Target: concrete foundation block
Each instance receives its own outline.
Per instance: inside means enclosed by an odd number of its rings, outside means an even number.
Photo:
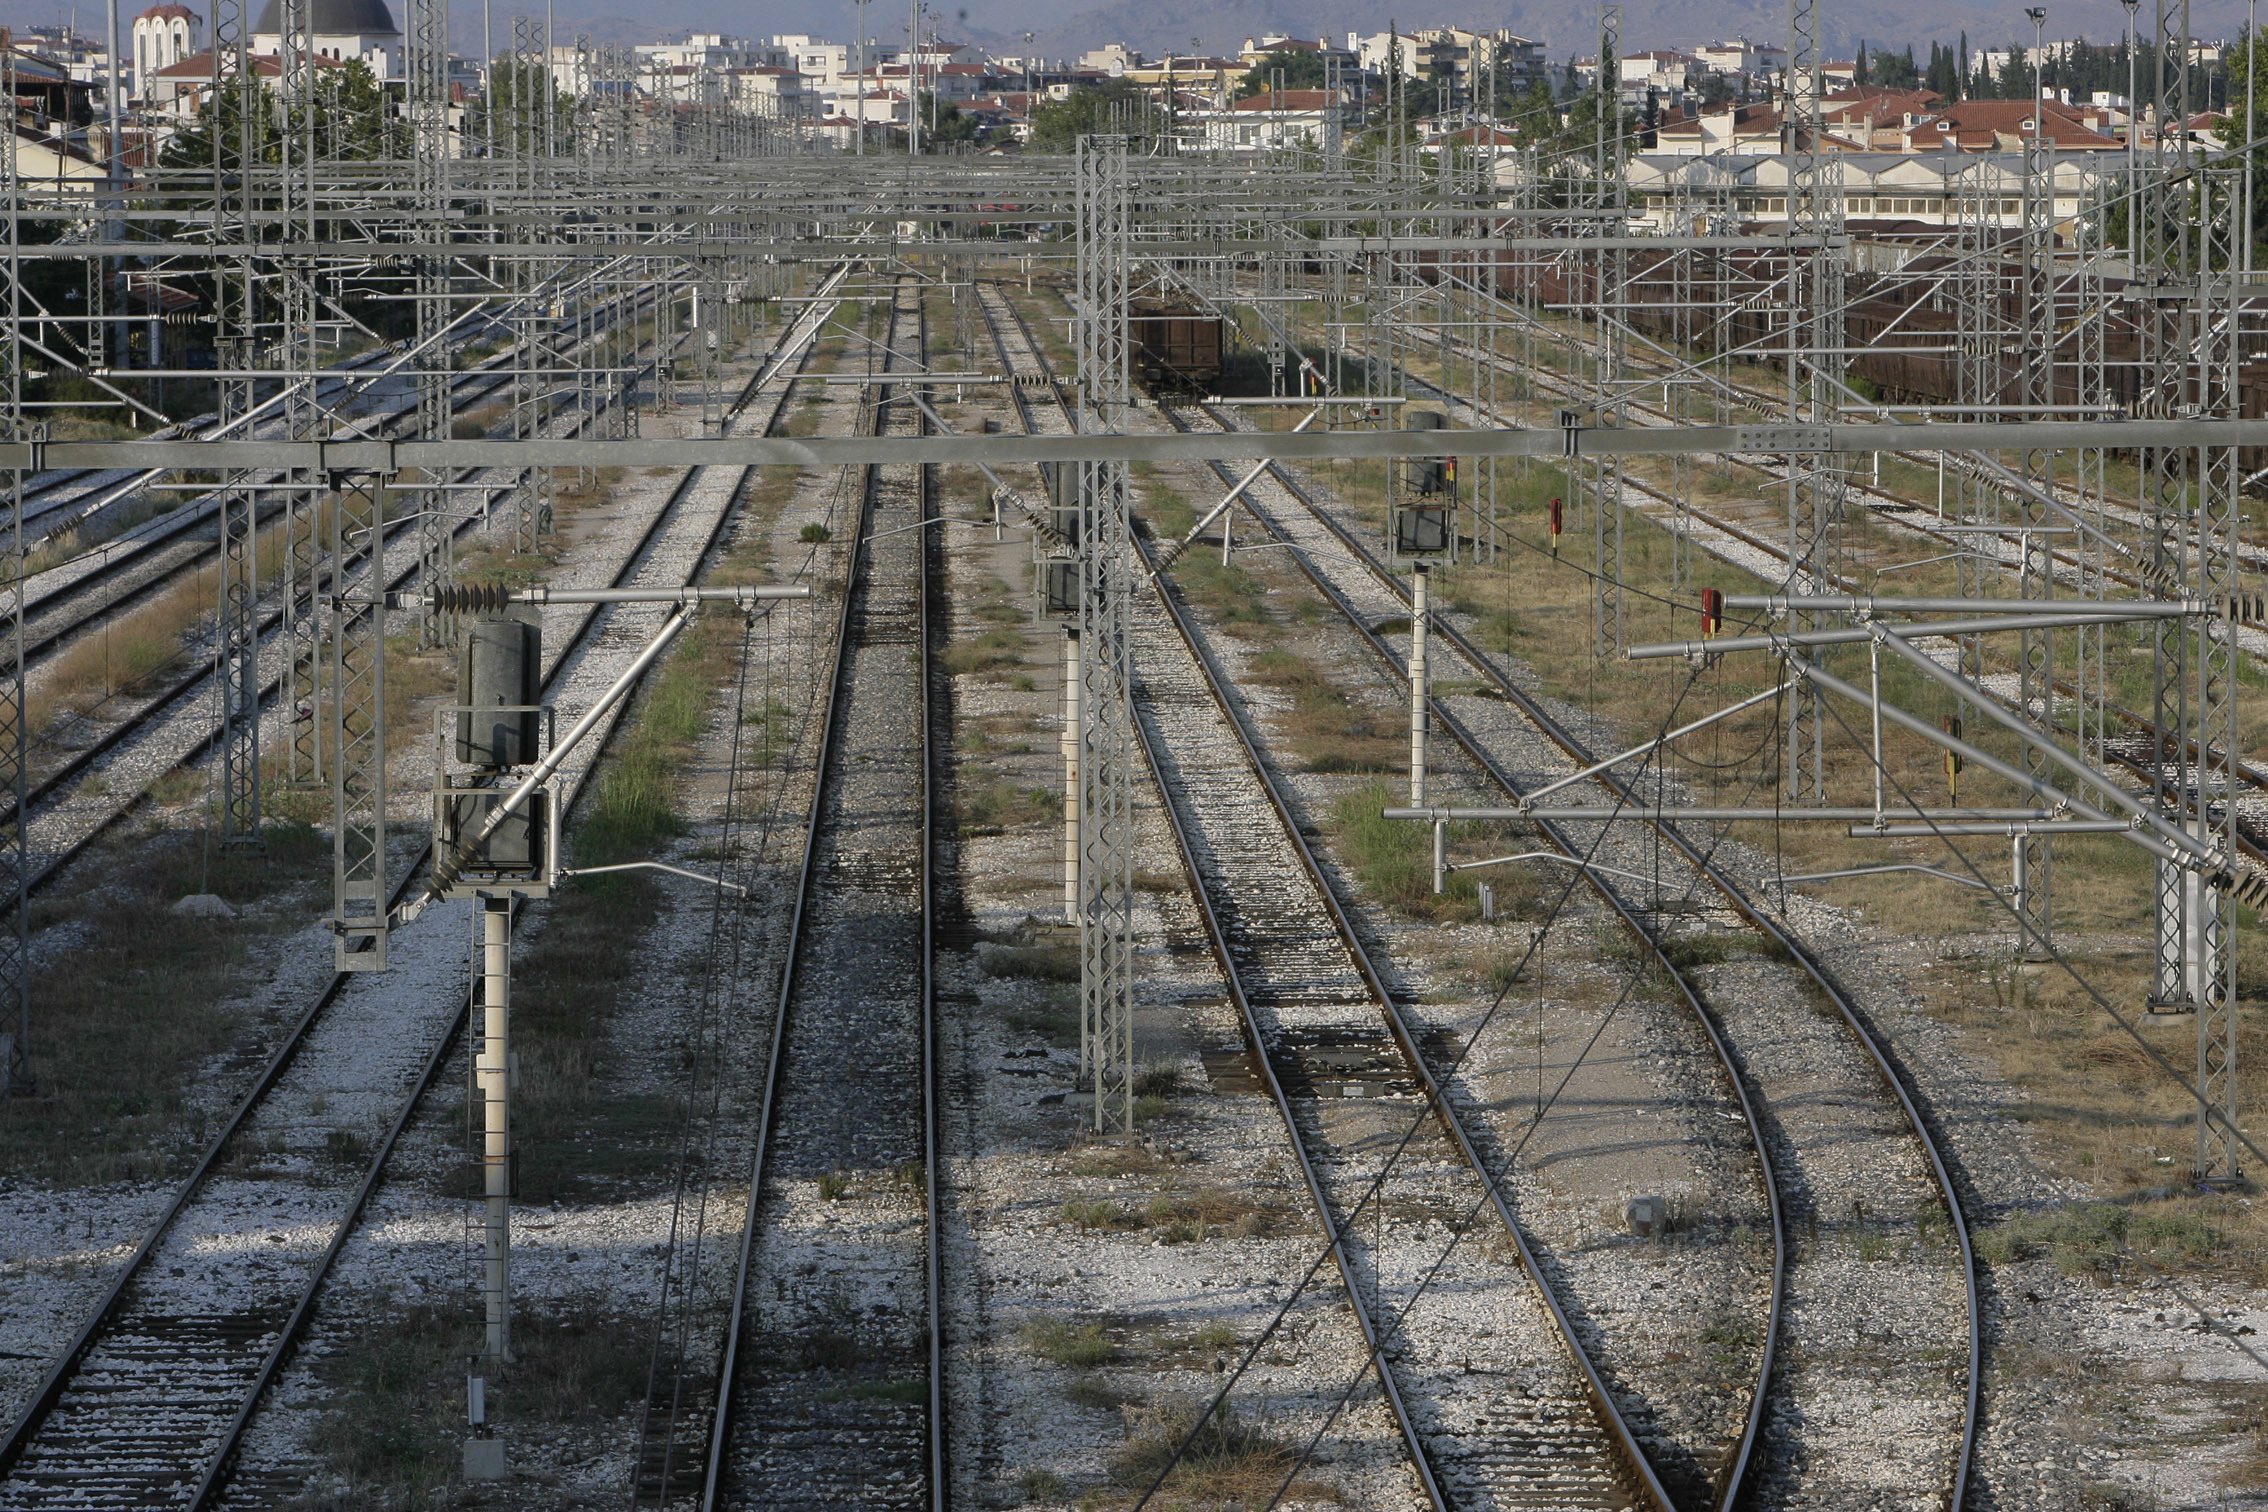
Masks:
[[[507,1478],[508,1471],[505,1441],[500,1438],[469,1438],[464,1444],[463,1473],[467,1481],[497,1481]]]

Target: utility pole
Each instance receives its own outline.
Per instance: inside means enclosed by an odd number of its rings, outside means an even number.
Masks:
[[[921,59],[920,0],[909,0],[907,72],[908,84],[908,143],[910,156],[919,156],[921,148],[920,103],[920,65]]]
[[[866,53],[866,6],[869,0],[857,0],[857,38],[854,58],[856,138],[853,155],[863,156],[865,140]]]

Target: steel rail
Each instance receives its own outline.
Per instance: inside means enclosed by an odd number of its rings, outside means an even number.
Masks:
[[[1207,939],[1240,1018],[1255,1065],[1282,1122],[1309,1199],[1366,1350],[1366,1362],[1375,1373],[1424,1494],[1435,1512],[1454,1512],[1413,1419],[1385,1351],[1385,1340],[1366,1300],[1364,1288],[1282,1082],[1217,911],[1185,819],[1141,719],[1130,722],[1163,800],[1162,809],[1172,830],[1206,928]],[[1012,303],[1002,298],[1021,341],[1046,378],[1048,392],[1069,423],[1076,425],[1070,404],[1045,355]],[[1243,739],[1242,731],[1177,616],[1174,623],[1197,660],[1217,703]],[[1015,370],[994,313],[980,296],[980,307],[1006,369]],[[1011,397],[1025,431],[1036,431],[1027,396],[1020,386],[1011,386]],[[1292,843],[1306,854],[1295,825],[1286,818],[1263,774],[1262,781]],[[1354,952],[1369,983],[1368,962],[1333,908],[1343,944]]]
[[[1754,905],[1740,885],[1671,823],[1654,827],[1715,888],[1733,911],[1780,949],[1814,982],[1860,1045],[1915,1136],[1945,1206],[1960,1253],[1967,1319],[1967,1379],[1961,1429],[1946,1504],[1949,1512],[1960,1512],[1966,1500],[1981,1420],[1982,1318],[1977,1262],[1968,1223],[1950,1165],[1904,1077],[1857,1004],[1800,938]],[[1453,624],[1438,616],[1431,632],[1448,639],[1506,701],[1580,766],[1592,763],[1597,757]],[[1370,549],[1328,511],[1318,506],[1282,468],[1275,474],[1341,547],[1391,594],[1406,604],[1410,594]],[[1595,778],[1622,804],[1641,801],[1610,771]]]
[[[221,1452],[214,1457],[189,1506],[189,1512],[202,1512],[218,1488],[263,1396],[281,1370],[310,1317],[321,1287],[381,1177],[387,1154],[425,1094],[448,1048],[469,1025],[471,1004],[468,996],[437,1055],[406,1102],[384,1148],[377,1152],[354,1203],[266,1363],[259,1381],[253,1386]],[[680,479],[610,580],[610,586],[622,587],[638,574],[663,529],[706,471],[696,466]],[[795,372],[782,384],[765,423],[768,430],[784,413],[815,344],[791,330],[783,335],[782,344],[794,343]],[[547,690],[578,648],[590,642],[603,622],[603,613],[595,612],[586,618],[543,682]],[[734,510],[727,506],[696,554],[696,571],[712,557],[734,518]],[[388,907],[398,906],[408,895],[431,848],[429,841],[404,874]],[[744,389],[735,409],[745,409],[766,377],[779,373],[781,364],[768,360]],[[579,781],[567,796],[561,819],[574,811],[588,785]],[[600,747],[611,741],[627,711],[627,700],[617,710]],[[745,485],[746,468],[732,484],[735,498]],[[334,996],[350,973],[339,973],[331,991]]]
[[[783,952],[781,982],[776,995],[744,1215],[721,1358],[699,1505],[703,1512],[717,1512],[726,1489],[739,1364],[748,1318],[748,1291],[763,1184],[775,1134],[791,1002],[801,979],[799,971],[814,891],[819,836],[832,786],[829,774],[835,763],[836,729],[860,588],[859,558],[871,555],[870,526],[876,503],[878,464],[863,468],[854,558],[847,571],[830,660],[810,802],[805,817],[805,840]],[[947,1496],[943,1387],[941,1255],[938,1188],[934,960],[933,835],[935,792],[933,773],[931,682],[936,673],[929,660],[929,545],[921,546],[918,590],[922,661],[922,777],[921,1018],[926,1239],[923,1258],[930,1367],[928,1453],[932,1512],[944,1512]],[[878,399],[871,414],[872,429],[881,430],[894,395]],[[897,350],[899,313],[894,300],[885,352]],[[919,512],[929,514],[928,468],[920,469]]]
[[[162,687],[146,694],[142,710],[106,731],[26,788],[26,813],[76,780],[91,766],[142,731],[153,716],[199,689],[214,674],[210,664],[200,663],[187,668]],[[23,896],[35,892],[122,818],[131,804],[121,804],[64,850],[46,857],[18,889]],[[280,605],[261,614],[256,623],[255,634],[263,639],[281,626],[283,611]],[[172,770],[201,757],[219,736],[217,726],[199,738]],[[390,545],[416,524],[414,515],[388,523],[386,541]],[[388,582],[388,588],[395,591],[409,583],[422,568],[414,562]],[[12,795],[0,803],[0,824],[16,822],[20,811]],[[263,681],[259,697],[264,705],[281,682],[279,677]],[[457,525],[451,535],[461,536],[476,529],[482,522],[468,517]],[[508,493],[517,485],[497,484],[489,490],[494,496]],[[0,907],[6,907],[13,899],[0,896]],[[576,423],[588,424],[587,415]]]
[[[1490,1205],[1505,1230],[1580,1375],[1608,1441],[1638,1493],[1655,1512],[1675,1512],[1674,1504],[1622,1414],[1505,1198],[1499,1175],[1488,1168],[1453,1102],[1436,1077],[1296,822],[1288,803],[1268,768],[1253,730],[1226,691],[1227,676],[1198,640],[1179,602],[1178,589],[1169,584],[1159,600],[1201,672],[1218,708],[1228,719],[1251,770],[1331,918],[1342,945],[1348,950],[1402,1057],[1419,1084],[1423,1100],[1451,1138],[1465,1164],[1481,1179]],[[1408,1423],[1380,1343],[1366,1321],[1365,1336],[1401,1419]],[[1169,787],[1161,783],[1181,844],[1187,845]],[[1226,938],[1215,938],[1215,952],[1226,961]],[[1255,1037],[1255,1049],[1263,1060],[1268,1056],[1265,1039]],[[1146,542],[1138,542],[1146,565],[1154,560]],[[1192,872],[1193,882],[1202,890],[1203,872]],[[1423,1464],[1423,1449],[1413,1442]],[[1248,1019],[1248,1033],[1258,1027]]]
[[[209,665],[194,665],[160,688],[142,692],[143,710],[110,729],[30,786],[26,803],[35,804],[52,795],[138,730],[148,716],[196,687],[211,674]],[[108,600],[91,606],[27,643],[28,658],[166,588],[220,551],[217,541],[165,566],[158,574]],[[211,510],[182,508],[178,524],[136,542],[130,549],[81,579],[47,594],[38,607],[62,602],[210,523]],[[255,633],[263,638],[280,625],[283,611],[280,606],[260,614]],[[388,522],[386,540],[390,543],[417,524],[415,515]],[[18,811],[12,795],[0,802],[0,825],[13,822]],[[510,375],[476,374],[491,381],[479,392],[484,395],[510,382]],[[452,537],[463,536],[481,523],[468,516],[453,528]],[[243,485],[255,493],[267,493],[286,486],[272,482]],[[509,493],[514,484],[485,485],[492,498]],[[282,505],[262,511],[272,522]],[[273,685],[262,686],[263,703]]]
[[[1764,555],[1785,563],[1787,548],[1748,530],[1741,525],[1690,502],[1681,506],[1689,514]],[[2207,770],[2223,770],[2248,787],[2268,793],[2268,772],[2226,755],[2217,765],[2203,759],[2192,740],[2185,745],[2190,760]],[[2268,831],[2239,818],[2238,846],[2259,861],[2268,864]],[[2156,783],[2151,764],[2139,756],[2105,746],[2105,758],[2147,782]],[[1673,507],[1680,507],[1672,495],[1645,479],[1624,472],[1619,484]],[[1940,544],[1954,544],[1954,540],[1891,512],[1883,522],[1921,535]],[[1489,415],[1486,407],[1453,395],[1413,373],[1410,381],[1431,391],[1447,402]],[[1890,500],[1899,512],[1924,509],[1923,505],[1886,491],[1853,483],[1853,491]],[[2112,704],[2105,707],[2132,728],[2147,732],[2151,723],[2134,711]],[[1775,478],[1768,465],[1743,456],[1730,455],[1735,464]],[[2105,575],[2136,589],[2150,589],[2140,578],[2105,569]],[[1508,357],[1498,356],[1499,363],[1547,379],[1559,378],[1546,368],[1523,369]],[[2077,687],[2059,676],[2051,680],[2058,691],[2075,698],[2083,696]],[[2079,608],[2099,604],[2115,612],[2117,600],[2074,599],[2066,601]],[[1859,584],[1829,572],[1828,577],[1856,592]],[[2191,813],[2199,812],[2209,800],[2202,796],[2189,802]],[[2268,622],[2240,618],[2237,623],[2268,629]],[[2238,648],[2255,662],[2268,662],[2259,652]],[[2008,701],[1979,687],[1977,697]],[[2057,560],[2070,563],[2070,558],[2058,555]],[[1928,634],[1926,625],[1913,628]]]
[[[322,1016],[357,973],[335,973],[277,1049],[187,1178],[182,1182],[0,1444],[0,1478],[4,1478],[31,1445],[41,1424],[68,1388],[71,1376],[120,1308],[128,1289],[177,1219],[220,1162],[245,1124],[290,1066]],[[207,1459],[188,1512],[202,1512],[225,1482],[257,1406],[276,1379],[311,1315],[313,1303],[383,1172],[390,1151],[469,1016],[469,999],[460,1005],[435,1057],[430,1061],[363,1176],[338,1233],[309,1278],[287,1326],[265,1360],[222,1444]],[[636,575],[662,530],[703,470],[695,467],[681,479],[611,579],[618,586]],[[431,848],[429,841],[409,864],[389,901],[389,910],[408,899]],[[546,687],[602,622],[603,614],[593,612],[555,662]],[[733,512],[727,509],[700,554],[703,560],[713,553]],[[782,389],[767,426],[776,423],[795,387],[792,376]],[[569,798],[569,808],[582,792],[580,784]]]
[[[1933,544],[1967,552],[1963,536],[1930,527],[1931,504],[1852,477],[1845,480],[1846,493],[1871,501],[1865,507],[1880,525],[1914,534]],[[1735,523],[1688,502],[1680,506],[1672,494],[1625,471],[1619,482],[1663,503],[1678,507],[1751,546],[1785,559],[1786,552]],[[1465,356],[1487,361],[1506,373],[1525,374],[1534,382],[1588,403],[1587,392],[1576,387],[1569,378],[1540,365],[1524,365],[1508,354],[1488,352],[1461,342],[1451,341]],[[2166,592],[2165,585],[2153,583],[2136,571],[2104,561],[2089,565],[2050,541],[2043,545],[2052,563],[2083,575],[2091,568],[2108,580],[2149,596]],[[1730,462],[1780,485],[1787,481],[1785,472],[1759,454],[1726,451],[1723,455]],[[1408,379],[1452,404],[1468,408],[1498,424],[1503,417],[1476,401],[1454,396],[1432,381],[1412,372]],[[1685,423],[1655,406],[1632,399],[1619,406],[1623,411],[1656,419],[1649,429],[1673,428]],[[2239,555],[2256,568],[2268,562],[2268,549],[2240,542]],[[1931,466],[1925,454],[1895,451],[1884,453],[1915,466]],[[2236,623],[2268,632],[2268,619],[2240,615]],[[2024,534],[2020,524],[1993,527],[1994,538]],[[2074,599],[2080,605],[2113,601]],[[1855,592],[1859,585],[1838,577]],[[1994,557],[1987,559],[2006,567],[2006,560]],[[2121,500],[2117,507],[2130,511],[2133,507]],[[2248,651],[2256,660],[2268,659]]]
[[[1662,942],[1612,886],[1586,865],[1578,868],[1585,883],[1675,985],[1687,1009],[1711,1045],[1739,1107],[1756,1156],[1770,1223],[1773,1256],[1760,1362],[1740,1436],[1724,1459],[1717,1506],[1729,1512],[1747,1495],[1781,1332],[1786,1290],[1787,1252],[1785,1216],[1775,1163],[1762,1135],[1763,1126],[1747,1083],[1721,1025],[1685,973],[1669,957]],[[1290,556],[1309,581],[1361,636],[1391,675],[1407,684],[1407,664],[1302,550],[1293,549]],[[1514,779],[1441,701],[1429,694],[1426,707],[1487,779],[1517,801],[1523,795]],[[1581,864],[1588,853],[1557,825],[1539,820],[1534,828],[1562,855]],[[1259,522],[1279,541],[1292,544],[1264,513]],[[1176,426],[1186,423],[1170,405],[1162,410]],[[1275,479],[1305,505],[1309,501],[1278,475]],[[1221,424],[1214,406],[1198,405],[1208,417]]]

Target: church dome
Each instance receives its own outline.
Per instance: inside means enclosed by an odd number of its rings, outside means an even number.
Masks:
[[[309,0],[311,15],[310,34],[328,36],[377,35],[400,35],[399,29],[383,0]],[[269,0],[253,32],[258,35],[282,35],[282,0]]]

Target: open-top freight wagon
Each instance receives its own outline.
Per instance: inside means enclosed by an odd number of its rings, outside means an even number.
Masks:
[[[1129,308],[1129,357],[1132,379],[1153,395],[1213,392],[1223,370],[1223,338],[1221,317],[1192,305],[1184,306],[1151,300],[1135,300]]]

